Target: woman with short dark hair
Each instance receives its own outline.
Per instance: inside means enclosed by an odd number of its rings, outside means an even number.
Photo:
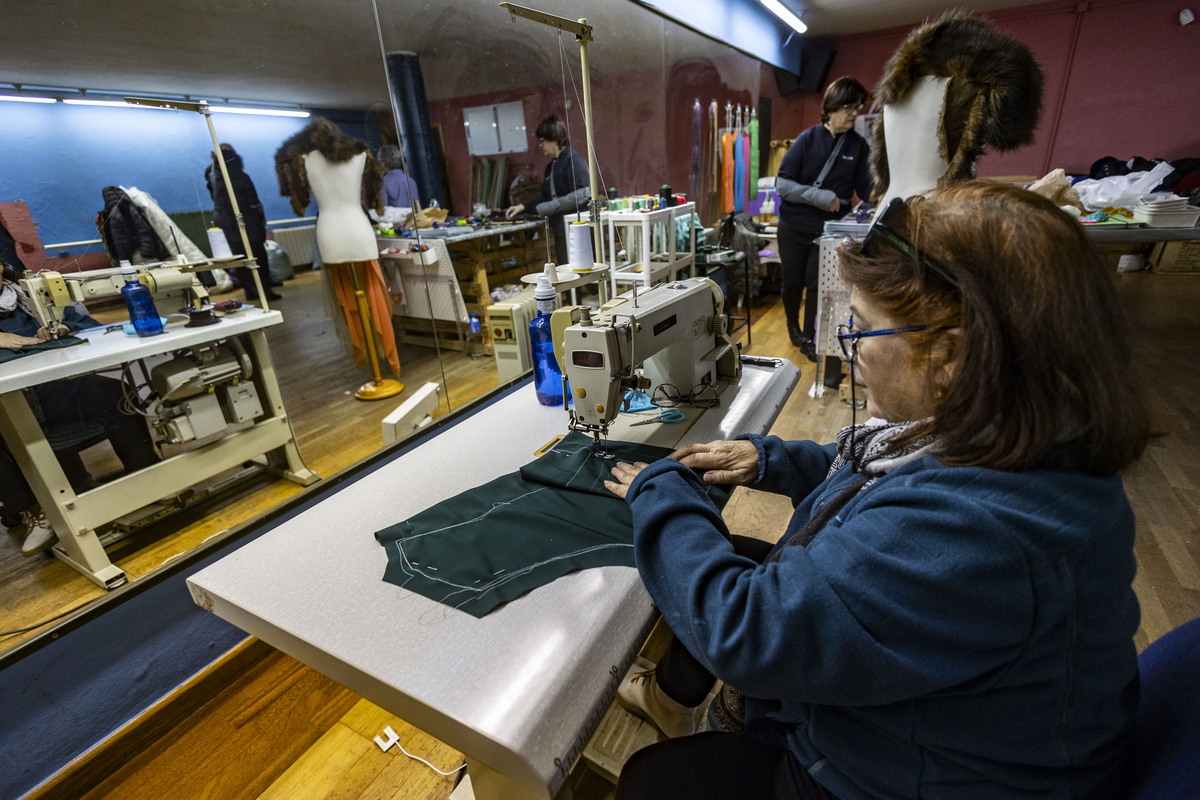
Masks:
[[[820,123],[803,131],[789,148],[780,164],[775,189],[780,198],[778,240],[781,263],[781,298],[790,339],[811,361],[816,361],[815,336],[819,250],[815,240],[823,233],[824,222],[840,217],[849,210],[853,195],[868,200],[874,186],[869,167],[869,147],[865,139],[854,131],[855,119],[869,98],[867,90],[854,78],[844,76],[832,82],[825,91]],[[831,387],[840,383],[840,370],[835,359],[831,358],[826,379]],[[804,301],[803,325],[800,315],[802,297]]]
[[[675,738],[637,753],[622,771],[617,798],[906,798],[1000,800],[1025,797],[1096,798],[1111,785],[1128,742],[1138,701],[1134,519],[1117,472],[1133,462],[1146,446],[1147,421],[1127,378],[1131,365],[1118,298],[1099,254],[1077,223],[1041,196],[995,183],[970,182],[943,189],[928,198],[896,199],[881,211],[863,242],[841,248],[841,275],[851,288],[851,314],[837,337],[871,419],[844,429],[831,446],[754,436],[687,446],[655,464],[618,464],[607,488],[628,500],[634,517],[636,566],[675,638],[655,670],[628,677],[617,693],[623,704]],[[777,545],[733,535],[700,490],[705,482],[749,486],[790,496],[796,510]],[[716,676],[745,704],[741,729],[725,702],[706,717],[711,732],[688,736]]]
[[[534,132],[544,153],[551,161],[546,168],[540,199],[534,203],[512,205],[505,210],[505,217],[509,219],[523,213],[534,213],[548,218],[555,235],[555,257],[560,266],[569,262],[568,254],[565,215],[586,209],[591,194],[588,164],[578,152],[571,148],[565,123],[555,115],[542,120]]]

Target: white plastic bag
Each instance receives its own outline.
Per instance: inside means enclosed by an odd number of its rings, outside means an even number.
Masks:
[[[1107,207],[1122,207],[1131,209],[1147,194],[1156,188],[1175,169],[1170,163],[1164,161],[1155,166],[1153,170],[1146,172],[1131,173],[1126,175],[1078,181],[1074,186],[1085,208],[1091,211],[1101,210]]]

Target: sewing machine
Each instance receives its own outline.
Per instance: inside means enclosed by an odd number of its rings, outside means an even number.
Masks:
[[[126,281],[118,268],[107,268],[64,274],[48,270],[37,273],[26,272],[20,283],[33,308],[37,320],[56,338],[66,308],[78,302],[119,295]],[[178,308],[193,317],[192,326],[208,324],[208,320],[216,321],[208,308],[208,291],[194,274],[197,269],[210,269],[219,265],[212,262],[193,263],[181,260],[172,262],[157,262],[135,265],[139,281],[149,288],[161,313],[167,310],[172,302],[179,302]],[[239,259],[235,262],[221,261],[220,267],[252,265],[253,259]]]
[[[592,433],[598,449],[621,408],[626,391],[672,385],[684,400],[721,380],[734,381],[742,374],[738,347],[728,335],[723,295],[717,285],[707,278],[696,278],[659,285],[639,292],[636,287],[603,305],[595,317],[587,307],[575,306],[556,310],[550,319],[556,354],[574,399],[568,428]]]

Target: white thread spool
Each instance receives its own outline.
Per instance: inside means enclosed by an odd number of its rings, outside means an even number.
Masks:
[[[574,222],[569,225],[568,248],[569,267],[575,271],[590,270],[594,267],[594,254],[590,224],[583,222]]]
[[[232,258],[233,255],[222,230],[218,228],[208,228],[207,233],[209,244],[214,258]]]

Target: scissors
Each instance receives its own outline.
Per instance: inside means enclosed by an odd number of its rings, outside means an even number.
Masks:
[[[685,418],[684,413],[678,409],[673,408],[661,409],[655,417],[632,423],[630,427],[659,423],[673,424],[682,422]]]

